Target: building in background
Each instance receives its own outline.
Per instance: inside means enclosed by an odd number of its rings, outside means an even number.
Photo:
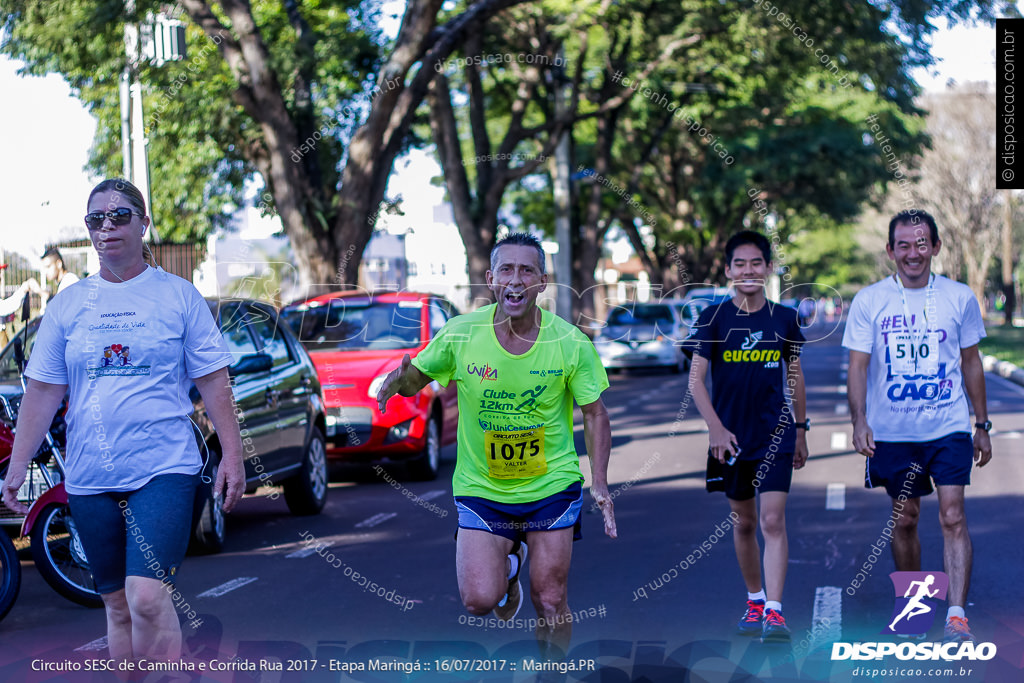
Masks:
[[[469,287],[466,252],[448,204],[443,202],[443,190],[428,185],[414,196],[384,205],[376,218],[375,231],[362,256],[358,284],[368,290],[404,290],[434,293],[446,297],[461,311],[468,311]],[[279,218],[260,215],[259,209],[249,208],[236,214],[237,230],[219,231],[209,237],[205,247],[205,260],[198,264],[192,280],[203,296],[235,296],[260,299],[280,305],[305,298],[305,293],[300,290],[298,273],[287,237],[281,234]]]

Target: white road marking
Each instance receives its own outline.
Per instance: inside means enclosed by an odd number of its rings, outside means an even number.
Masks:
[[[355,525],[356,528],[371,528],[398,515],[394,512],[388,513],[379,513],[371,517],[366,519]]]
[[[841,451],[847,449],[847,434],[844,430],[843,432],[832,432],[831,435],[830,448],[833,450],[837,450]]]
[[[250,583],[257,581],[257,577],[240,577],[227,582],[196,595],[200,598],[207,597],[218,597],[230,592]]]
[[[432,490],[423,494],[420,498],[428,501],[444,495],[448,492],[445,490]]]
[[[303,558],[316,553],[317,551],[317,546],[310,546],[293,552],[285,556],[286,559],[292,559]]]
[[[107,648],[108,645],[107,640],[107,636],[104,636],[75,649],[76,652],[92,652],[101,651]]]
[[[845,510],[845,494],[846,486],[842,483],[828,483],[826,493],[826,501],[825,508],[828,510]]]
[[[835,407],[835,415],[847,415],[849,411],[848,404],[844,402],[840,403],[837,403]]]
[[[814,649],[816,644],[832,642],[840,639],[842,634],[842,592],[840,588],[831,586],[816,587],[812,618],[811,641],[807,648],[808,652]]]
[[[1012,431],[1000,432],[998,431],[994,433],[994,436],[1002,437],[1012,439],[1018,439],[1022,438],[1022,433],[1019,431]]]

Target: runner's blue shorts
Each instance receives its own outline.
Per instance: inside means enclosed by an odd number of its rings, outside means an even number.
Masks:
[[[890,497],[896,499],[902,494],[909,498],[916,498],[933,493],[933,485],[969,485],[974,449],[971,434],[966,432],[956,432],[937,439],[923,442],[890,442],[876,441],[874,456],[866,459],[865,488],[884,487]]]
[[[527,532],[553,530],[570,527],[574,528],[574,541],[582,538],[581,529],[582,485],[578,480],[562,491],[534,502],[509,504],[472,496],[456,496],[455,501],[459,516],[458,523],[459,528],[483,530],[516,541],[525,540]]]
[[[136,491],[110,492],[87,495],[68,495],[70,508],[97,591],[102,595],[124,589],[127,575],[156,579],[170,585],[175,583],[176,575],[187,549],[192,526],[193,506],[200,475],[166,474],[156,476]]]

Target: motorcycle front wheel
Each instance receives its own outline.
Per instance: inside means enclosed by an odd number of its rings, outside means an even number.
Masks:
[[[0,621],[4,618],[16,601],[20,589],[21,577],[21,568],[15,547],[5,531],[0,528]]]
[[[53,504],[46,507],[36,520],[30,533],[32,555],[36,565],[46,582],[63,597],[86,607],[103,607],[103,601],[96,589],[69,507],[65,504]]]

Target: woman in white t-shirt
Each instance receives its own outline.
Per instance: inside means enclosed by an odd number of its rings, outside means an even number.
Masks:
[[[69,387],[66,489],[70,505],[93,576],[105,604],[110,658],[121,660],[141,657],[174,661],[181,656],[181,630],[170,594],[191,533],[192,510],[202,465],[189,417],[193,407],[187,393],[192,383],[199,389],[223,449],[213,492],[223,495],[223,510],[231,510],[245,489],[241,445],[226,368],[232,361],[207,304],[189,282],[146,264],[143,237],[150,222],[141,192],[125,180],[105,180],[91,191],[85,221],[101,264],[99,272],[53,299],[42,321],[26,374],[29,383],[22,403],[8,475],[2,490],[3,503],[17,512],[28,512],[16,498],[30,461]]]

